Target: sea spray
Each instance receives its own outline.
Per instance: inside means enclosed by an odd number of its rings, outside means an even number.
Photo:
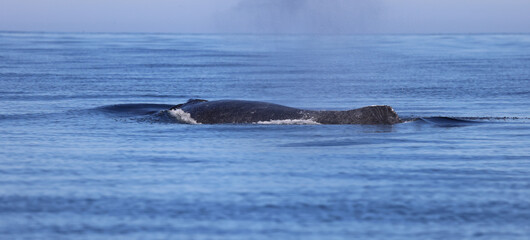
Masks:
[[[168,113],[178,121],[183,123],[192,124],[200,124],[190,116],[192,115],[190,114],[185,112],[181,109],[171,109],[173,110],[168,110]]]

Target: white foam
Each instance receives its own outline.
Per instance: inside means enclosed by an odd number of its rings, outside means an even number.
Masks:
[[[254,124],[273,125],[317,125],[321,124],[311,119],[287,119],[285,120],[276,120],[264,121],[260,121]]]
[[[321,124],[311,119],[287,119],[283,120],[278,120],[262,121],[256,122],[253,124],[274,125],[316,125]],[[167,112],[179,122],[181,123],[192,124],[201,124],[191,117],[191,114],[186,112],[181,109],[172,109]]]
[[[182,123],[191,124],[199,124],[196,120],[192,118],[190,113],[185,112],[181,109],[171,109],[173,110],[168,110],[169,114],[175,118],[178,121]]]

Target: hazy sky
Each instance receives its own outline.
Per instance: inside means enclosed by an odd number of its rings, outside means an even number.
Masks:
[[[161,32],[206,33],[224,32],[235,33],[449,33],[530,32],[530,0],[0,0],[0,30],[31,31],[115,32]]]

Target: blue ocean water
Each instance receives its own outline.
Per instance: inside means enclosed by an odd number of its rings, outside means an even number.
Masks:
[[[440,35],[284,36],[147,34],[107,34],[0,32],[0,239],[528,239],[530,235],[530,35]],[[183,124],[160,117],[157,113],[190,98],[257,100],[308,109],[346,110],[369,105],[391,105],[402,118],[419,120],[393,125],[227,125]]]

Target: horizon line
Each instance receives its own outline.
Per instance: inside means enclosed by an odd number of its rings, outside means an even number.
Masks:
[[[530,34],[530,32],[430,32],[415,33],[413,32],[395,32],[381,33],[383,32],[365,33],[314,33],[310,32],[306,33],[301,32],[299,33],[283,33],[265,32],[261,33],[249,32],[170,32],[152,31],[154,32],[142,31],[122,31],[124,32],[116,31],[67,31],[29,30],[6,30],[0,29],[0,33],[32,33],[55,34],[133,34],[170,35],[243,35],[252,36],[250,35],[259,36],[351,36],[384,35],[523,35]]]

